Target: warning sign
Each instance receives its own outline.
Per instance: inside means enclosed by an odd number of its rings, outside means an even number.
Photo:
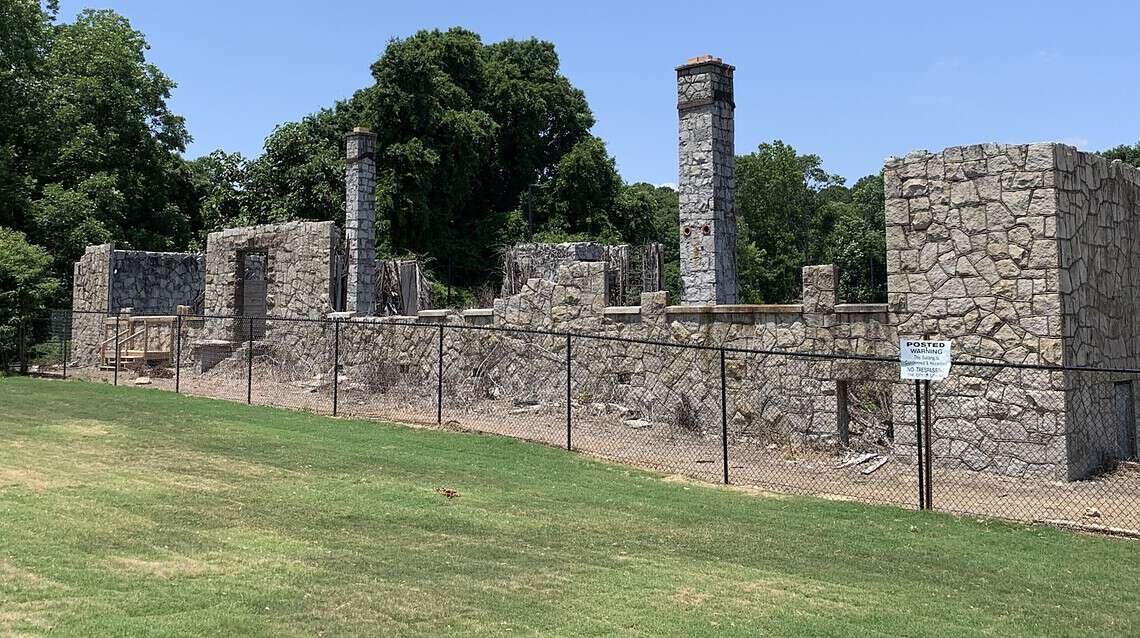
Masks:
[[[948,376],[951,366],[950,341],[935,341],[907,340],[900,340],[901,379],[908,380],[942,380]]]

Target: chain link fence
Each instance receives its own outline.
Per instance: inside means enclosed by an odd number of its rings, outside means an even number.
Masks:
[[[19,323],[7,362],[9,372],[138,386],[331,415],[391,421],[514,437],[694,479],[779,492],[946,511],[966,515],[1099,528],[1108,531],[1140,530],[1140,440],[1133,394],[1140,370],[1037,366],[956,361],[948,378],[937,382],[901,382],[896,359],[773,351],[632,339],[606,334],[582,334],[451,323],[410,322],[396,319],[300,319],[205,316],[135,317],[59,311]]]

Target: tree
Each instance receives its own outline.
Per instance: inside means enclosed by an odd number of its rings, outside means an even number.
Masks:
[[[256,223],[272,223],[295,220],[326,221],[343,221],[345,209],[345,132],[363,124],[359,97],[355,97],[293,122],[277,126],[266,139],[263,154],[246,166],[243,187],[245,191],[245,218]]]
[[[65,272],[81,257],[87,245],[123,240],[122,229],[125,203],[121,192],[116,188],[114,179],[105,173],[99,173],[90,177],[72,189],[68,189],[59,184],[51,184],[45,187],[41,198],[32,204],[32,218],[33,238],[37,244],[45,248],[53,258],[55,272]]]
[[[823,262],[836,264],[839,273],[839,299],[854,303],[881,302],[886,300],[885,231],[885,200],[882,177],[878,175],[862,177],[851,189],[828,204],[834,223],[832,229],[823,239]]]
[[[263,156],[247,164],[240,190],[221,184],[221,192],[241,191],[242,218],[268,222],[301,219],[343,220],[344,133],[356,126],[368,126],[377,134],[377,247],[380,254],[399,255],[415,254],[460,285],[475,285],[497,275],[497,248],[504,239],[525,236],[525,218],[521,214],[528,190],[540,192],[553,185],[561,160],[589,136],[593,120],[584,96],[560,73],[558,57],[551,43],[538,40],[509,40],[487,45],[474,33],[457,27],[446,31],[421,31],[405,39],[393,39],[371,67],[374,83],[341,102],[297,122],[280,125],[267,139]],[[562,171],[597,169],[605,174],[604,146],[597,141],[579,150],[580,165]],[[595,194],[557,186],[574,196],[607,199],[606,191],[616,188],[608,177]],[[579,222],[576,210],[566,222],[576,229]],[[585,228],[601,226],[593,212]]]
[[[8,0],[0,4],[0,59],[0,166],[0,225],[15,228],[23,227],[36,184],[31,166],[43,146],[38,134],[46,113],[44,109],[45,57],[50,46],[51,23],[59,9],[54,1],[43,6],[36,0]]]
[[[1140,167],[1140,141],[1133,145],[1120,145],[1098,153],[1107,159],[1114,160],[1118,159],[1135,167]]]
[[[95,174],[110,175],[123,199],[123,218],[119,233],[124,243],[140,249],[168,250],[186,246],[190,238],[188,219],[172,202],[172,181],[180,176],[180,153],[190,140],[183,118],[172,113],[166,103],[175,84],[156,67],[146,61],[145,52],[150,48],[141,32],[134,30],[127,19],[109,10],[83,10],[73,23],[57,25],[44,62],[47,76],[46,105],[52,121],[40,130],[47,150],[41,154],[37,174],[41,183],[54,183],[71,190]]]
[[[543,231],[557,235],[596,239],[616,243],[620,242],[626,233],[632,233],[635,221],[624,219],[617,208],[617,200],[622,184],[616,169],[615,160],[608,154],[604,142],[591,135],[573,146],[558,162],[550,178],[540,185],[537,208],[536,224],[540,223]],[[638,212],[631,208],[630,213]]]
[[[798,155],[793,147],[777,141],[761,144],[756,152],[736,158],[738,235],[738,268],[743,300],[750,303],[785,303],[799,298],[800,268],[822,256],[821,238],[829,232],[835,221],[822,203],[821,191],[842,187],[843,178],[824,172],[819,156]]]
[[[50,302],[56,298],[61,288],[60,281],[52,275],[52,258],[44,249],[29,243],[23,233],[0,226],[0,365],[0,369],[7,370],[7,364],[17,348],[16,341],[18,330],[16,323],[20,319],[41,315]]]
[[[680,299],[682,294],[679,262],[680,256],[679,231],[679,196],[673,188],[641,182],[623,186],[615,204],[619,219],[626,220],[623,239],[631,244],[640,245],[654,242],[662,244],[663,250],[665,288],[670,292],[674,299]]]
[[[52,0],[42,3],[31,0],[8,0],[0,4],[0,152],[0,223],[50,251],[55,276],[62,281],[70,280],[72,260],[82,253],[84,244],[112,239],[126,247],[162,250],[185,249],[196,223],[197,205],[186,164],[179,155],[189,138],[182,118],[172,113],[166,103],[175,84],[146,60],[147,42],[124,18],[110,11],[82,11],[73,23],[54,24],[58,5]],[[67,303],[62,293],[54,302]]]
[[[197,226],[194,230],[196,244],[204,247],[208,233],[230,227],[251,225],[259,221],[250,211],[249,198],[245,190],[250,163],[239,153],[228,154],[220,150],[215,150],[209,154],[186,163],[193,198],[197,207]]]

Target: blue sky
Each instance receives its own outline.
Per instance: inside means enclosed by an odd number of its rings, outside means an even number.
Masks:
[[[115,8],[146,34],[152,48],[148,57],[178,83],[171,106],[186,118],[195,140],[186,153],[192,158],[218,148],[255,156],[273,125],[300,117],[371,83],[369,68],[390,38],[407,36],[420,29],[462,25],[480,33],[486,42],[534,36],[555,42],[566,75],[585,92],[597,120],[594,132],[605,140],[626,181],[676,182],[676,125],[674,67],[690,56],[711,53],[736,66],[736,125],[738,154],[777,138],[823,158],[825,168],[851,180],[878,171],[884,158],[917,149],[983,142],[1064,141],[1093,151],[1140,139],[1140,83],[1136,82],[1140,4],[992,2],[923,3],[667,2],[387,2],[263,0],[62,0],[60,17],[69,21],[83,6]]]

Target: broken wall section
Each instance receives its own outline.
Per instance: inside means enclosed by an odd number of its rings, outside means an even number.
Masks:
[[[606,279],[608,305],[638,305],[641,292],[656,292],[664,289],[664,277],[663,250],[660,244],[650,244],[643,246],[617,245],[605,245],[595,242],[570,242],[557,244],[519,244],[504,252],[502,260],[503,281],[499,295],[505,298],[522,291],[529,279],[538,278],[554,282],[561,267],[581,262],[603,262],[607,264]]]
[[[341,241],[341,232],[333,222],[288,222],[290,223],[229,229],[209,234],[206,267],[205,315],[233,316],[239,314],[239,281],[243,275],[243,257],[249,255],[264,255],[263,281],[265,315],[273,317],[287,317],[303,321],[264,321],[264,333],[258,336],[263,346],[285,357],[302,361],[305,367],[324,368],[331,355],[329,343],[331,329],[326,323],[308,322],[302,320],[325,319],[333,310],[338,287],[336,254]],[[196,345],[215,348],[241,341],[245,337],[241,327],[232,319],[207,319],[203,340]]]
[[[132,315],[173,315],[179,305],[200,307],[205,285],[203,256],[199,253],[180,253],[116,250],[111,243],[88,247],[73,269],[72,309],[104,313],[99,315],[86,313],[75,315],[72,322],[72,358],[80,365],[96,364],[104,333],[103,322],[105,317],[130,307]]]

